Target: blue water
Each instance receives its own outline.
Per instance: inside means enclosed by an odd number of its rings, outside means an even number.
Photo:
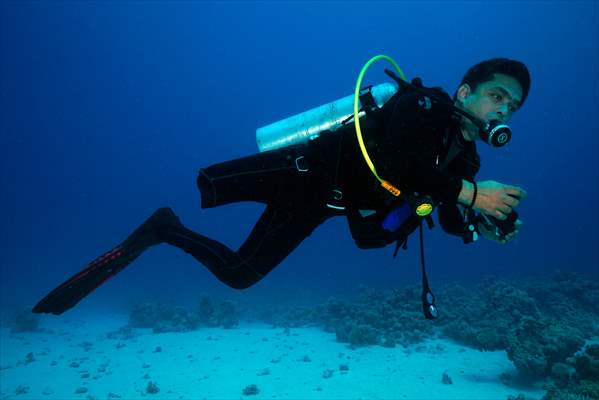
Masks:
[[[201,211],[195,181],[198,168],[257,152],[254,129],[285,117],[350,94],[362,64],[380,52],[395,58],[409,77],[421,76],[426,85],[440,85],[452,94],[467,68],[482,60],[499,56],[525,61],[533,78],[528,100],[511,122],[515,136],[507,148],[496,150],[478,144],[483,164],[478,180],[491,179],[524,187],[530,194],[519,209],[524,225],[519,239],[505,246],[483,240],[468,246],[436,229],[426,234],[427,261],[432,284],[477,281],[490,274],[509,277],[547,275],[558,269],[598,276],[598,104],[599,89],[598,36],[599,7],[597,2],[488,2],[438,3],[382,2],[222,2],[17,2],[0,4],[0,207],[3,216],[0,225],[0,298],[3,309],[32,305],[51,289],[101,253],[115,246],[159,206],[170,205],[188,227],[236,248],[243,242],[264,206],[254,204],[238,204]],[[267,298],[272,294],[309,290],[320,294],[350,292],[361,284],[384,287],[419,282],[417,242],[412,238],[409,250],[392,259],[392,248],[364,251],[355,248],[343,217],[327,221],[271,274],[244,293]],[[200,292],[233,295],[234,290],[223,285],[191,257],[175,248],[162,246],[149,250],[136,263],[80,304],[81,310],[125,305],[145,296],[193,303]],[[387,81],[380,64],[367,77],[368,84]]]

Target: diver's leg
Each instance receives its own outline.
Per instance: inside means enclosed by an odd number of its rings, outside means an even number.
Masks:
[[[184,228],[170,208],[161,208],[121,244],[93,261],[82,270],[51,292],[33,308],[33,312],[60,314],[71,308],[104,282],[122,270],[148,248],[164,241],[188,252],[205,265],[222,281],[233,287],[247,287],[259,280],[282,260],[323,221],[299,215],[283,207],[268,206],[247,240],[236,253],[220,243]],[[239,201],[255,201],[269,204],[283,198],[290,199],[303,196],[308,192],[305,188],[307,162],[303,155],[305,150],[301,145],[267,152],[213,165],[200,171],[198,182],[202,195],[202,207],[207,208]]]
[[[161,231],[161,238],[166,242],[181,249],[190,254],[209,269],[218,279],[232,288],[241,289],[247,288],[260,280],[280,263],[284,259],[319,225],[327,218],[323,215],[319,216],[307,215],[298,211],[290,206],[282,206],[268,205],[246,240],[237,252],[224,245],[181,226],[171,226]]]
[[[186,251],[203,264],[221,281],[234,288],[242,289],[251,286],[262,278],[275,267],[319,225],[326,219],[323,215],[319,217],[304,215],[293,210],[292,206],[280,206],[268,205],[248,238],[237,252],[216,241],[185,228],[170,208],[160,208],[122,243],[93,261],[82,270],[53,290],[33,308],[33,313],[50,313],[58,315],[73,307],[81,300],[106,281],[124,269],[148,248],[157,244],[165,242]]]
[[[273,150],[215,164],[199,170],[197,185],[201,195],[201,208],[211,208],[226,204],[245,201],[259,202],[265,204],[272,204],[279,201],[284,197],[291,199],[302,196],[301,191],[309,176],[306,172],[313,167],[308,160],[311,157],[306,146],[291,146],[291,147]]]
[[[33,308],[33,313],[50,313],[58,315],[71,308],[100,285],[121,271],[132,262],[148,248],[160,243],[159,231],[170,226],[182,226],[178,218],[170,208],[165,207],[157,210],[122,243],[94,260],[83,269],[52,291]]]

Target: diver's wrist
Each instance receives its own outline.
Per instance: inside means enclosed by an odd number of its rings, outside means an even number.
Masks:
[[[464,179],[462,179],[462,187],[459,194],[458,198],[458,202],[466,206],[470,205],[471,204],[474,193],[474,184]]]

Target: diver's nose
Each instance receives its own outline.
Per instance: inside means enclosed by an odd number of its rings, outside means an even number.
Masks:
[[[501,105],[497,112],[498,119],[502,121],[503,122],[507,119],[509,115],[509,111],[508,106],[504,104],[505,105]]]

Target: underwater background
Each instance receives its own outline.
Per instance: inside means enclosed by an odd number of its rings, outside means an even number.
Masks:
[[[425,232],[427,270],[433,290],[454,284],[472,288],[487,279],[562,287],[559,281],[577,282],[570,294],[595,319],[599,253],[598,213],[599,87],[599,6],[596,1],[480,2],[95,2],[5,1],[0,4],[0,205],[0,305],[5,329],[18,309],[30,308],[44,295],[99,255],[118,244],[157,208],[170,205],[188,228],[237,248],[245,239],[265,206],[245,202],[202,211],[195,181],[199,167],[256,153],[256,128],[351,94],[361,66],[374,55],[385,54],[395,59],[409,78],[421,77],[426,86],[441,86],[452,95],[468,67],[495,56],[522,60],[530,69],[532,84],[527,101],[510,122],[514,135],[510,145],[498,150],[477,142],[482,164],[477,180],[494,180],[523,187],[529,194],[518,210],[524,225],[517,240],[504,246],[481,239],[470,246],[437,228]],[[356,248],[343,217],[330,219],[263,280],[242,292],[227,287],[190,256],[165,244],[148,250],[129,267],[68,312],[73,316],[90,319],[113,312],[127,313],[136,303],[149,301],[195,307],[202,294],[250,308],[287,303],[315,307],[333,297],[350,298],[365,287],[375,292],[420,285],[417,235],[412,236],[407,250],[392,258],[393,247],[366,251]],[[383,62],[371,67],[364,84],[387,82]],[[451,295],[436,299],[441,315],[453,316]],[[40,325],[57,323],[63,317],[44,317]],[[414,318],[421,318],[416,289]]]

